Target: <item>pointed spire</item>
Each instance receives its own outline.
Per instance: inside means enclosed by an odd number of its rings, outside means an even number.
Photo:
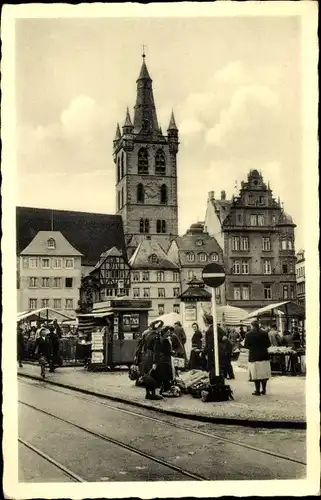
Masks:
[[[117,141],[121,138],[121,134],[120,130],[119,123],[117,123],[116,131],[115,135],[115,139],[113,140]]]
[[[152,135],[154,134],[159,135],[159,129],[153,93],[152,80],[149,75],[145,61],[145,55],[143,52],[143,61],[140,74],[137,80],[137,91],[134,118],[134,133],[137,134],[142,133],[145,135]]]
[[[177,131],[178,129],[176,125],[174,114],[173,110],[172,109],[171,116],[169,126],[168,125],[168,130],[175,130]]]
[[[125,121],[123,127],[123,128],[126,127],[132,127],[132,123],[128,107],[127,106],[126,115]]]

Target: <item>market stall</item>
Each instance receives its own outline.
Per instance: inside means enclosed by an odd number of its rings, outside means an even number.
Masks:
[[[139,337],[148,326],[148,312],[151,308],[151,301],[138,299],[116,299],[108,301],[94,304],[92,312],[84,314],[78,314],[79,330],[85,325],[87,329],[87,357],[88,361],[87,365],[89,370],[101,370],[109,368],[112,369],[117,366],[131,366],[134,361],[134,357]]]
[[[252,320],[257,317],[263,326],[268,327],[273,323],[277,325],[278,334],[280,339],[279,345],[274,345],[269,348],[272,373],[284,375],[296,375],[305,373],[305,341],[304,330],[305,310],[299,305],[291,301],[284,301],[266,306],[251,313],[247,316],[247,320]]]

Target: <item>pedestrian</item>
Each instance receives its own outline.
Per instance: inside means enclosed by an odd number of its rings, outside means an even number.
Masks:
[[[231,361],[232,357],[233,347],[232,343],[226,334],[222,336],[219,331],[218,335],[219,351],[219,355],[220,359],[219,361],[224,378],[235,379],[234,370]]]
[[[213,319],[212,315],[204,314],[204,324],[208,327],[206,331],[205,338],[205,345],[203,353],[207,360],[207,370],[210,374],[214,369],[214,346],[213,323]],[[221,327],[217,326],[218,341],[218,345],[219,369],[219,373],[223,378],[225,374],[224,367],[224,352],[225,346],[223,342],[222,343],[223,337],[227,339],[225,331]]]
[[[241,337],[240,341],[243,341],[245,338],[246,333],[244,329],[243,325],[241,325],[239,331],[240,337]]]
[[[175,375],[172,365],[172,345],[170,339],[170,327],[166,327],[161,331],[160,338],[160,342],[155,344],[157,355],[157,362],[156,360],[157,367],[155,371],[152,376],[156,379],[157,382],[160,387],[160,395],[164,395],[169,390],[172,385]]]
[[[202,347],[203,336],[201,330],[200,332],[199,326],[197,323],[193,323],[192,326],[194,333],[191,340],[192,347],[190,356],[189,365],[189,369],[202,369],[202,361],[201,357]]]
[[[41,368],[41,374],[42,378],[45,378],[45,366],[47,362],[50,363],[51,352],[52,350],[51,343],[49,335],[49,331],[43,327],[39,329],[39,335],[36,340],[34,352],[37,356],[39,360],[40,370]]]
[[[277,328],[276,323],[273,323],[268,331],[268,335],[270,340],[270,345],[274,346],[276,347],[281,345],[281,338],[277,330]]]
[[[234,328],[232,329],[231,329],[229,333],[228,338],[232,344],[233,350],[239,347],[241,339],[241,336],[239,332]]]
[[[17,360],[19,364],[19,367],[23,367],[22,362],[24,358],[25,350],[25,345],[23,331],[21,327],[19,325],[17,328]]]
[[[160,340],[160,332],[163,326],[163,321],[155,321],[150,325],[149,329],[145,334],[142,348],[141,363],[141,372],[143,375],[143,379],[146,390],[145,399],[158,400],[163,398],[155,393],[158,386],[158,380],[152,376],[157,368],[157,363],[159,363],[160,346],[159,348]]]
[[[60,340],[61,336],[62,338],[62,331],[58,323],[57,319],[55,319],[54,318],[53,323],[54,330]]]
[[[50,373],[55,371],[55,366],[60,365],[60,360],[59,351],[60,345],[59,338],[55,330],[53,325],[49,325],[49,337],[51,344],[51,351],[49,363],[49,369]]]
[[[248,362],[249,369],[250,381],[253,381],[255,385],[255,391],[253,395],[257,396],[266,394],[267,381],[271,376],[270,356],[268,350],[271,344],[269,334],[261,328],[258,321],[254,320],[252,323],[252,328],[246,335],[244,347],[249,350],[249,364]],[[262,387],[262,391],[260,391],[260,387]]]
[[[178,321],[174,323],[174,331],[180,342],[182,346],[182,352],[184,355],[185,362],[185,366],[187,366],[187,357],[185,348],[186,340],[186,334],[184,329],[180,321]]]

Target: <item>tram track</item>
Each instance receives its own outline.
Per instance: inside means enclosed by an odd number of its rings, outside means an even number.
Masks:
[[[70,394],[71,390],[70,389],[64,390],[60,388],[55,388],[52,386],[48,386],[45,388],[63,395],[67,395],[72,398],[85,401],[91,404],[99,405],[107,408],[111,410],[127,414],[136,417],[136,418],[148,420],[160,424],[173,427],[187,432],[208,438],[221,441],[238,447],[256,452],[264,455],[268,455],[279,460],[283,460],[301,465],[306,466],[306,462],[295,457],[291,457],[262,448],[257,447],[249,444],[222,436],[222,435],[191,428],[185,425],[164,419],[161,419],[154,416],[148,416],[138,412],[115,406],[105,401],[95,400],[79,394]],[[26,381],[22,381],[27,385],[34,387],[38,387]]]
[[[84,426],[65,418],[59,416],[30,404],[20,400],[17,402],[33,410],[48,416],[59,421],[72,426],[94,437],[117,446],[128,451],[160,465],[168,468],[183,475],[184,476],[197,481],[205,481],[207,478],[198,474],[193,473],[176,465],[154,456],[128,444],[92,430]],[[47,455],[34,447],[33,446],[35,452],[37,453],[48,461],[53,460]],[[52,462],[59,468],[65,468],[61,464]],[[73,472],[66,468],[64,469],[70,473],[72,478]],[[29,445],[32,450],[31,445],[24,441],[25,446]],[[86,480],[83,480],[79,477],[78,481],[84,482]],[[75,474],[74,477],[78,477]],[[66,472],[67,476],[68,472]]]

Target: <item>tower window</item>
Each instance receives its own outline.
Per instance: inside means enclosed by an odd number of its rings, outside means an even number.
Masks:
[[[125,177],[124,176],[124,155],[122,151],[121,156],[121,178]]]
[[[139,183],[137,187],[137,202],[140,203],[144,203],[144,188],[143,184]]]
[[[166,221],[164,220],[157,220],[156,225],[156,229],[157,233],[166,233]]]
[[[141,217],[139,224],[139,229],[140,233],[149,233],[150,226],[149,221],[149,219],[142,219]]]
[[[117,161],[117,181],[118,183],[121,179],[121,170],[120,163],[120,159],[118,156]]]
[[[160,200],[162,204],[166,204],[168,200],[167,191],[167,186],[164,184],[163,184],[160,189]]]
[[[120,210],[121,206],[121,196],[120,191],[118,191],[117,196],[117,202],[118,210]]]
[[[146,148],[140,148],[138,152],[138,173],[141,174],[148,174],[148,152]]]
[[[165,175],[166,170],[165,157],[164,153],[161,149],[157,151],[155,157],[155,174],[160,175]]]

